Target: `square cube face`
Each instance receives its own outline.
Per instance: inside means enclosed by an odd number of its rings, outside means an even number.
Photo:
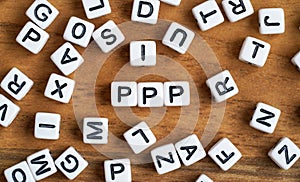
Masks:
[[[56,140],[59,139],[60,130],[60,126],[61,116],[58,114],[51,113],[47,113],[37,112],[35,118],[35,123],[34,134],[35,138],[42,139],[52,140]]]
[[[23,99],[33,86],[33,81],[24,74],[19,70],[16,68],[12,68],[2,81],[1,84],[1,88],[14,98],[19,101]]]
[[[49,38],[50,37],[48,33],[33,23],[29,21],[30,22],[27,22],[20,32],[16,38],[16,41],[22,46],[31,52],[35,54],[37,54],[40,52],[47,42]]]
[[[100,17],[111,13],[111,10],[110,5],[108,0],[82,0],[83,5],[86,15],[88,19],[92,19]]]
[[[19,107],[4,96],[1,93],[0,95],[0,125],[4,126],[2,127],[7,127],[11,124],[18,114],[20,110],[20,108]]]
[[[218,142],[209,150],[208,154],[222,170],[226,171],[230,169],[242,156],[242,155],[238,149],[226,138],[223,138]]]
[[[27,157],[27,163],[36,181],[38,181],[48,177],[57,172],[54,162],[49,149],[44,149]]]
[[[189,83],[187,82],[181,82],[175,81],[177,82],[165,82],[164,85],[164,104],[167,106],[186,106],[190,105],[190,92]]]
[[[64,75],[67,76],[74,72],[84,61],[84,60],[80,54],[70,43],[67,42],[60,47],[51,55],[51,59]]]
[[[259,30],[261,34],[281,34],[285,32],[285,25],[284,10],[281,8],[263,8],[265,9],[261,9],[258,11],[259,21]]]
[[[72,147],[70,147],[65,151],[55,160],[55,164],[60,171],[70,180],[72,180],[76,178],[88,165],[88,162]]]
[[[126,132],[123,135],[129,145],[135,154],[138,154],[142,152],[148,148],[156,142],[156,138],[149,127],[145,122],[142,122],[132,128]]]
[[[101,50],[105,53],[107,53],[113,50],[125,40],[125,38],[123,34],[116,24],[111,20],[110,20],[100,27],[92,34],[93,38]]]
[[[247,37],[244,41],[239,56],[239,60],[254,65],[258,67],[263,67],[265,64],[267,60],[271,47],[271,45],[270,44],[255,38],[251,37]]]
[[[209,177],[204,174],[200,175],[196,182],[213,182],[213,180],[209,178]]]
[[[141,107],[163,107],[164,102],[163,91],[163,84],[159,82],[147,82],[142,83],[139,83],[138,86],[138,106]]]
[[[55,19],[58,16],[59,12],[55,7],[46,0],[35,0],[33,3],[26,12],[26,15],[35,23],[40,27],[43,29],[46,29]]]
[[[21,162],[5,170],[4,173],[5,177],[8,182],[22,181],[31,182],[35,182],[35,180],[29,168],[28,164],[24,161]]]
[[[105,179],[106,182],[131,182],[132,180],[131,170],[130,161],[129,159],[116,159],[114,160],[108,160],[104,161],[104,165]]]
[[[175,147],[179,155],[181,160],[185,166],[189,166],[199,161],[205,157],[206,155],[206,153],[200,142],[198,138],[195,134],[193,134],[181,140],[175,144]]]
[[[216,1],[212,1],[208,0],[210,1],[205,1],[205,2],[200,4],[192,9],[193,14],[198,23],[199,26],[202,31],[205,31],[210,29],[224,22],[224,18]]]
[[[162,146],[152,150],[151,153],[152,158],[156,169],[159,175],[160,174],[164,174],[175,170],[180,168],[181,166],[181,165],[180,161],[176,152],[176,150],[173,144],[168,144],[163,146]]]
[[[297,67],[300,72],[300,51],[291,59],[293,60],[291,60],[294,65],[297,66]]]
[[[73,43],[83,47],[87,47],[89,43],[92,36],[93,30],[94,32],[95,25],[89,22],[73,16],[70,19],[65,30],[63,37],[65,40]]]
[[[250,0],[223,0],[222,3],[223,8],[230,22],[236,22],[249,16],[253,14],[254,12],[254,10]]]
[[[182,54],[183,54],[187,51],[191,44],[195,36],[195,33],[192,31],[177,23],[172,23],[166,33],[163,39],[162,43],[167,46]]]
[[[285,137],[284,137],[270,150],[268,154],[271,159],[281,168],[287,170],[292,167],[299,158],[300,156],[300,150],[289,138]]]
[[[131,20],[134,21],[149,24],[155,24],[157,23],[160,6],[160,1],[158,0],[134,0],[133,5],[132,13],[131,16]]]
[[[175,6],[179,6],[181,2],[181,0],[159,0],[162,2]]]
[[[222,102],[234,96],[239,92],[238,88],[229,71],[227,70],[224,71],[210,78],[206,81],[207,86],[210,88],[212,95],[217,103]]]
[[[266,133],[273,133],[275,129],[279,119],[281,112],[280,110],[276,108],[266,104],[262,103],[258,103],[255,110],[254,114],[250,123],[250,126],[256,129]]]
[[[50,77],[47,84],[44,94],[46,97],[60,102],[63,103],[69,103],[70,100],[75,86],[75,81],[70,79],[66,77],[61,76],[53,73]]]
[[[137,100],[137,83],[135,82],[112,82],[111,87],[111,103],[113,107],[130,107],[137,106],[138,101]]]
[[[107,144],[108,142],[108,119],[106,118],[84,118],[83,125],[83,142],[87,144]]]
[[[155,41],[134,41],[130,42],[130,62],[131,66],[155,66],[156,64],[156,45]]]

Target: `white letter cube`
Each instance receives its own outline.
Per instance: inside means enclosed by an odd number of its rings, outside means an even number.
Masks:
[[[115,159],[113,160],[108,160],[104,161],[104,165],[105,179],[106,182],[130,182],[132,181],[131,172],[130,160],[128,159]]]
[[[242,155],[238,149],[226,138],[224,138],[219,141],[209,150],[208,154],[222,170],[226,171],[230,169],[242,156]]]
[[[204,174],[200,175],[196,182],[213,182],[213,180],[209,178],[209,177]]]
[[[157,82],[146,82],[142,83],[139,83],[138,86],[138,106],[141,107],[163,107],[164,101],[163,92],[163,83]]]
[[[16,39],[17,42],[32,53],[37,54],[40,52],[47,42],[49,38],[50,37],[48,33],[33,23],[29,21],[25,25],[17,36]]]
[[[20,110],[20,108],[15,104],[7,98],[4,95],[0,94],[0,123],[3,127],[7,127],[11,124],[18,114]]]
[[[244,41],[244,42],[240,51],[239,58],[241,61],[254,65],[258,67],[263,67],[265,64],[269,54],[271,47],[272,46],[268,43],[252,37],[247,37]]]
[[[59,69],[65,76],[67,76],[74,72],[84,61],[84,60],[78,51],[73,47],[71,43],[67,42],[60,47],[51,55],[51,59]]]
[[[180,168],[181,166],[180,160],[179,159],[175,148],[173,144],[166,144],[168,145],[161,146],[151,151],[151,155],[156,169],[159,175],[160,174],[164,174],[175,170]]]
[[[132,22],[133,21],[150,24],[155,24],[157,23],[160,6],[160,1],[158,0],[134,0],[133,5],[131,17]]]
[[[86,15],[88,19],[92,19],[100,17],[111,13],[111,10],[110,5],[108,0],[82,0],[83,5]]]
[[[212,0],[208,0],[200,4],[192,9],[193,14],[198,23],[199,26],[202,31],[205,31],[214,27],[224,22],[224,18],[218,5],[216,1]]]
[[[25,161],[23,161],[9,168],[4,171],[5,179],[6,177],[7,182],[14,182],[18,181],[31,182],[35,182],[35,180],[32,174],[28,165]]]
[[[36,181],[38,181],[48,177],[57,172],[53,159],[50,153],[49,149],[45,149],[31,155],[27,157],[27,162],[32,173]]]
[[[116,24],[111,20],[110,20],[96,30],[94,32],[92,35],[96,43],[99,47],[104,53],[107,53],[111,51],[119,45],[125,40],[125,38],[123,34]]]
[[[14,67],[15,68],[12,68],[2,81],[1,84],[1,88],[14,98],[19,101],[23,99],[28,92],[29,92],[33,85],[33,81],[29,78],[23,73],[18,69]]]
[[[184,82],[186,81],[181,82],[179,81],[175,81],[173,82],[165,82],[164,85],[164,104],[167,106],[186,106],[190,105],[190,93],[189,82]]]
[[[55,19],[58,16],[59,12],[55,7],[46,0],[35,0],[33,3],[26,12],[26,15],[35,23],[40,27],[43,29],[46,29]]]
[[[37,112],[35,118],[35,123],[34,134],[35,138],[42,139],[52,140],[56,140],[59,139],[60,129],[60,125],[61,117],[59,114],[49,113]]]
[[[206,81],[207,86],[210,88],[212,95],[217,103],[222,102],[232,97],[237,94],[238,94],[239,90],[230,73],[228,70],[226,70],[210,78]]]
[[[72,180],[76,178],[88,165],[88,162],[72,147],[70,147],[62,153],[55,161],[55,164],[60,171],[70,180]]]
[[[256,129],[269,134],[273,133],[275,129],[279,119],[281,112],[280,110],[269,105],[262,103],[258,103],[255,110],[254,114],[250,123],[250,126]]]
[[[206,155],[206,153],[197,136],[198,135],[193,134],[181,140],[175,144],[175,147],[179,156],[181,160],[185,166],[189,166],[199,161],[205,157]]]
[[[93,30],[94,32],[95,25],[89,22],[73,16],[69,19],[69,21],[65,30],[63,37],[65,40],[81,46],[83,47],[87,47],[89,43],[92,36]]]
[[[259,30],[261,34],[281,34],[285,32],[285,25],[284,10],[281,8],[263,8],[265,9],[261,9],[258,11],[259,23]]]
[[[111,103],[113,107],[126,107],[137,106],[138,101],[137,100],[137,83],[135,82],[112,82],[111,87]]]
[[[130,62],[131,66],[155,66],[156,64],[156,45],[155,41],[134,41],[130,42]]]
[[[299,158],[300,156],[300,150],[297,145],[292,142],[289,138],[285,137],[284,137],[269,151],[268,156],[281,168],[285,170],[287,170],[293,166]]]
[[[194,38],[195,34],[194,32],[175,22],[171,24],[166,33],[162,41],[163,44],[169,47],[182,54],[185,54],[192,42]]]
[[[62,103],[69,103],[70,100],[75,86],[75,81],[65,77],[52,73],[49,79],[44,93],[45,97],[58,101]]]
[[[96,118],[88,117],[83,119],[83,142],[87,144],[107,144],[108,142],[108,119],[106,118]]]
[[[253,14],[254,12],[254,10],[250,0],[223,0],[222,3],[223,8],[230,22],[235,22],[245,18]]]
[[[294,65],[297,66],[297,67],[300,72],[300,51],[291,59],[293,60],[291,60]]]
[[[162,2],[175,6],[179,6],[181,2],[181,0],[159,0]]]
[[[142,122],[141,122],[129,130],[124,133],[123,135],[129,145],[135,154],[139,154],[140,153],[148,148],[156,142],[156,138],[147,124],[148,123]]]

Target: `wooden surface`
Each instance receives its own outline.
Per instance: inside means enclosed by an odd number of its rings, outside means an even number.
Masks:
[[[300,181],[300,162],[296,163],[290,170],[285,171],[278,168],[266,154],[281,137],[288,136],[300,147],[299,129],[300,105],[300,74],[290,61],[291,57],[300,49],[299,29],[300,21],[299,11],[300,7],[299,0],[280,1],[274,0],[263,1],[259,0],[251,0],[256,13],[251,16],[236,23],[229,23],[227,19],[223,24],[205,32],[200,31],[190,10],[204,0],[183,0],[180,7],[173,7],[162,3],[159,18],[178,22],[188,27],[203,37],[214,51],[223,69],[228,69],[235,79],[240,91],[238,95],[227,101],[226,112],[220,129],[212,142],[206,147],[206,151],[217,141],[223,137],[228,137],[243,154],[243,158],[227,172],[224,172],[208,157],[189,167],[183,167],[176,171],[159,176],[156,172],[153,164],[132,165],[132,171],[133,181],[195,181],[200,174],[205,173],[216,181]],[[21,111],[16,119],[9,128],[0,128],[0,181],[5,181],[3,170],[25,159],[29,155],[45,148],[50,148],[55,159],[69,146],[73,146],[89,161],[89,167],[74,181],[104,181],[103,161],[107,159],[91,146],[83,144],[81,132],[75,119],[72,104],[63,104],[44,98],[43,93],[50,73],[62,74],[51,61],[49,57],[64,41],[62,37],[65,27],[70,16],[76,16],[87,20],[80,0],[52,0],[53,5],[61,12],[55,21],[47,30],[51,37],[45,47],[39,55],[33,55],[16,43],[15,38],[28,19],[24,13],[33,1],[29,0],[18,1],[0,0],[0,13],[0,79],[2,80],[8,71],[13,67],[17,67],[32,79],[35,83],[31,91],[23,100],[18,102],[1,90],[0,93],[5,95],[21,107]],[[122,133],[131,128],[119,120],[110,104],[110,84],[119,68],[128,62],[128,46],[124,46],[110,57],[104,68],[100,71],[96,86],[96,97],[99,101],[98,107],[102,116],[110,119],[110,130],[118,137],[122,139]],[[210,113],[210,93],[205,84],[206,76],[201,68],[190,55],[180,55],[158,43],[158,53],[173,58],[185,67],[189,71],[199,90],[201,107],[199,119],[194,132],[200,138]],[[257,68],[241,62],[237,59],[242,42],[246,36],[253,36],[271,43],[272,49],[266,64],[263,68]],[[59,141],[45,141],[35,139],[33,135],[34,119],[35,113],[40,111],[60,113],[62,115],[61,134]],[[278,108],[283,112],[274,134],[265,134],[251,128],[249,123],[257,102],[265,102]],[[258,33],[257,13],[258,9],[267,7],[280,7],[285,10],[286,32],[280,35],[262,35]],[[130,20],[132,0],[111,0],[112,14],[91,21],[98,27],[110,19],[114,20],[118,24]],[[159,140],[163,139],[174,127],[178,118],[179,108],[168,108],[167,114],[163,120],[153,131]],[[62,173],[58,172],[43,181],[68,181]],[[146,116],[150,111],[146,109],[134,108],[134,112],[141,117]],[[141,80],[145,81],[163,81],[163,78],[147,76]],[[85,49],[77,47],[82,53]],[[217,0],[220,6],[222,0]]]

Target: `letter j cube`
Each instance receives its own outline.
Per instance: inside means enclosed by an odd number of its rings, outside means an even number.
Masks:
[[[207,86],[210,88],[212,95],[215,101],[215,102],[219,103],[224,101],[236,95],[239,91],[237,86],[233,78],[228,70],[226,70],[210,78],[206,81]]]

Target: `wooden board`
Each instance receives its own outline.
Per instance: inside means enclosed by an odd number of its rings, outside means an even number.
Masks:
[[[299,33],[300,17],[299,13],[300,5],[299,0],[280,1],[274,0],[265,1],[251,0],[255,10],[254,15],[235,23],[226,22],[206,32],[200,31],[190,9],[204,1],[188,0],[183,0],[180,7],[173,7],[162,3],[159,18],[175,21],[188,27],[203,37],[215,53],[223,69],[228,69],[235,79],[240,91],[238,95],[227,101],[225,114],[220,128],[213,140],[206,148],[207,151],[216,142],[223,137],[229,138],[243,154],[243,158],[232,168],[228,172],[224,172],[208,157],[195,164],[161,176],[157,175],[153,163],[132,165],[132,171],[133,181],[195,181],[200,174],[205,173],[216,181],[300,181],[300,162],[296,163],[290,170],[285,171],[280,169],[268,158],[267,153],[281,137],[288,136],[300,147],[299,129],[300,97],[300,88],[299,73],[289,60],[299,51],[300,45]],[[51,37],[45,47],[39,55],[33,55],[16,43],[15,38],[28,19],[24,13],[33,1],[28,0],[20,1],[1,0],[0,5],[0,58],[1,64],[0,79],[3,79],[7,72],[13,67],[17,67],[32,79],[35,84],[27,96],[21,101],[17,102],[10,97],[1,89],[0,92],[11,99],[21,107],[21,112],[9,128],[0,128],[0,172],[1,170],[0,181],[5,181],[2,171],[11,166],[25,159],[29,155],[45,148],[49,148],[56,159],[67,147],[73,146],[90,162],[88,167],[75,181],[104,181],[103,161],[108,158],[91,146],[82,143],[82,134],[75,119],[72,101],[68,104],[61,104],[46,98],[43,95],[47,81],[51,73],[61,74],[49,57],[59,46],[65,42],[62,37],[66,25],[70,16],[76,16],[87,20],[80,0],[67,1],[63,0],[51,1],[60,12],[59,16],[47,30]],[[112,134],[124,141],[122,134],[130,128],[118,118],[110,104],[110,84],[120,68],[128,62],[128,45],[117,50],[109,58],[98,75],[95,90],[95,98],[100,116],[109,118],[109,126]],[[180,55],[158,42],[158,54],[167,56],[179,63],[188,71],[198,90],[200,102],[199,116],[194,133],[201,137],[211,112],[211,101],[209,89],[205,85],[206,76],[203,70],[190,54]],[[257,68],[239,61],[238,56],[241,45],[246,36],[252,36],[269,42],[272,47],[267,63],[263,68]],[[59,141],[45,141],[35,139],[33,135],[34,119],[35,113],[40,111],[58,113],[62,115],[61,134]],[[283,112],[274,134],[264,134],[251,128],[249,124],[257,102],[265,102],[278,108]],[[258,31],[258,21],[257,10],[268,7],[280,7],[285,10],[286,32],[280,35],[261,35]],[[110,0],[112,11],[110,15],[91,20],[97,27],[111,19],[119,24],[130,20],[132,5],[132,0]],[[176,126],[180,113],[180,108],[168,108],[165,117],[152,129],[159,140],[165,138]],[[159,76],[148,75],[139,79],[138,81],[165,81],[166,79]],[[150,114],[150,109],[133,108],[133,112],[142,118]],[[63,174],[58,172],[44,181],[67,181]],[[77,46],[75,47],[83,53],[84,49]],[[176,74],[175,70],[169,74]],[[221,0],[216,1],[221,5]]]

